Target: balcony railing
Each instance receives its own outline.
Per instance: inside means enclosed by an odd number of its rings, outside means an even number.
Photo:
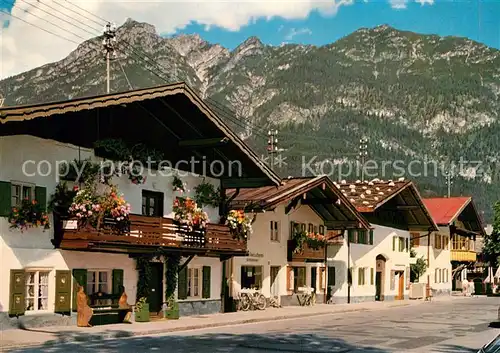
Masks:
[[[451,261],[468,262],[475,262],[477,258],[477,256],[476,252],[469,250],[451,250],[450,255],[450,257]]]
[[[304,243],[300,252],[296,253],[294,251],[296,247],[296,242],[293,240],[289,240],[287,244],[288,261],[293,262],[316,261],[324,261],[325,257],[325,247],[320,247],[316,249],[311,248],[305,243]]]
[[[129,251],[152,250],[159,247],[179,250],[187,254],[204,253],[237,253],[243,255],[247,253],[247,243],[243,240],[234,239],[227,225],[208,224],[205,230],[189,230],[186,226],[180,225],[170,218],[162,217],[151,217],[132,214],[130,218],[130,228],[123,232],[117,232],[110,221],[104,220],[103,225],[100,230],[90,227],[82,228],[77,226],[77,220],[61,220],[55,230],[54,246],[64,249],[79,250],[97,248],[114,248],[125,249]]]

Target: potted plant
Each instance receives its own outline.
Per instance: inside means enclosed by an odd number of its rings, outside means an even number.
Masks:
[[[12,207],[8,220],[10,224],[10,228],[16,229],[20,229],[21,232],[30,228],[39,227],[43,227],[44,230],[50,228],[49,218],[47,214],[39,204],[36,200],[29,201],[28,199],[23,199],[21,203],[18,207]]]
[[[255,216],[253,219],[245,215],[244,210],[231,210],[228,214],[226,221],[226,224],[229,226],[231,234],[234,236],[232,237],[239,240],[243,239],[246,240],[252,232],[252,224],[255,219]]]
[[[138,322],[150,322],[149,304],[146,297],[141,297],[135,306],[135,321]]]
[[[207,213],[198,207],[196,202],[190,198],[179,198],[179,197],[175,199],[173,204],[174,220],[180,224],[188,227],[191,232],[194,228],[204,230],[206,226],[209,221]]]
[[[167,301],[167,307],[165,311],[164,312],[164,318],[171,319],[179,319],[179,306],[177,301],[175,301],[174,296],[170,296]]]

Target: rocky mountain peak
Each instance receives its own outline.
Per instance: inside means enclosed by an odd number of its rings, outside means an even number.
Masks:
[[[123,25],[117,29],[117,34],[124,34],[130,36],[158,35],[155,26],[144,22],[139,22],[131,18],[127,18]]]

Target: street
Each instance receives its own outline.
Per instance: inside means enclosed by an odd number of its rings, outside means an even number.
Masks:
[[[480,297],[463,300],[437,302],[428,302],[417,305],[383,309],[369,312],[355,312],[251,324],[239,325],[158,335],[105,340],[94,334],[89,342],[88,334],[80,332],[61,334],[58,345],[47,345],[37,348],[18,349],[12,352],[124,352],[167,351],[172,353],[189,352],[230,352],[257,353],[277,351],[284,352],[349,352],[355,353],[368,352],[375,353],[398,352],[443,352],[456,353],[475,352],[500,332],[498,328],[490,328],[490,323],[495,322],[500,299]]]

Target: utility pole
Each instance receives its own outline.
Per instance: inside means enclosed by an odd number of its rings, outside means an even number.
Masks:
[[[368,155],[367,146],[368,138],[364,137],[360,139],[359,143],[359,159],[361,163],[361,181],[364,181],[364,168],[367,156]]]
[[[451,196],[451,187],[453,183],[452,178],[453,180],[453,174],[450,167],[450,169],[449,170],[445,172],[446,181],[447,189],[447,197],[450,198]]]
[[[275,170],[274,169],[274,154],[278,153],[279,152],[278,147],[278,138],[277,140],[278,131],[276,130],[269,130],[268,133],[268,145],[267,149],[268,153],[270,156],[270,163],[271,169]]]
[[[106,56],[107,74],[107,94],[111,93],[110,92],[110,60],[116,56],[115,50],[116,38],[116,25],[108,22],[104,29],[104,38],[102,42],[103,48]]]
[[[3,95],[0,94],[0,108],[2,108],[4,104],[5,98],[4,99]]]

